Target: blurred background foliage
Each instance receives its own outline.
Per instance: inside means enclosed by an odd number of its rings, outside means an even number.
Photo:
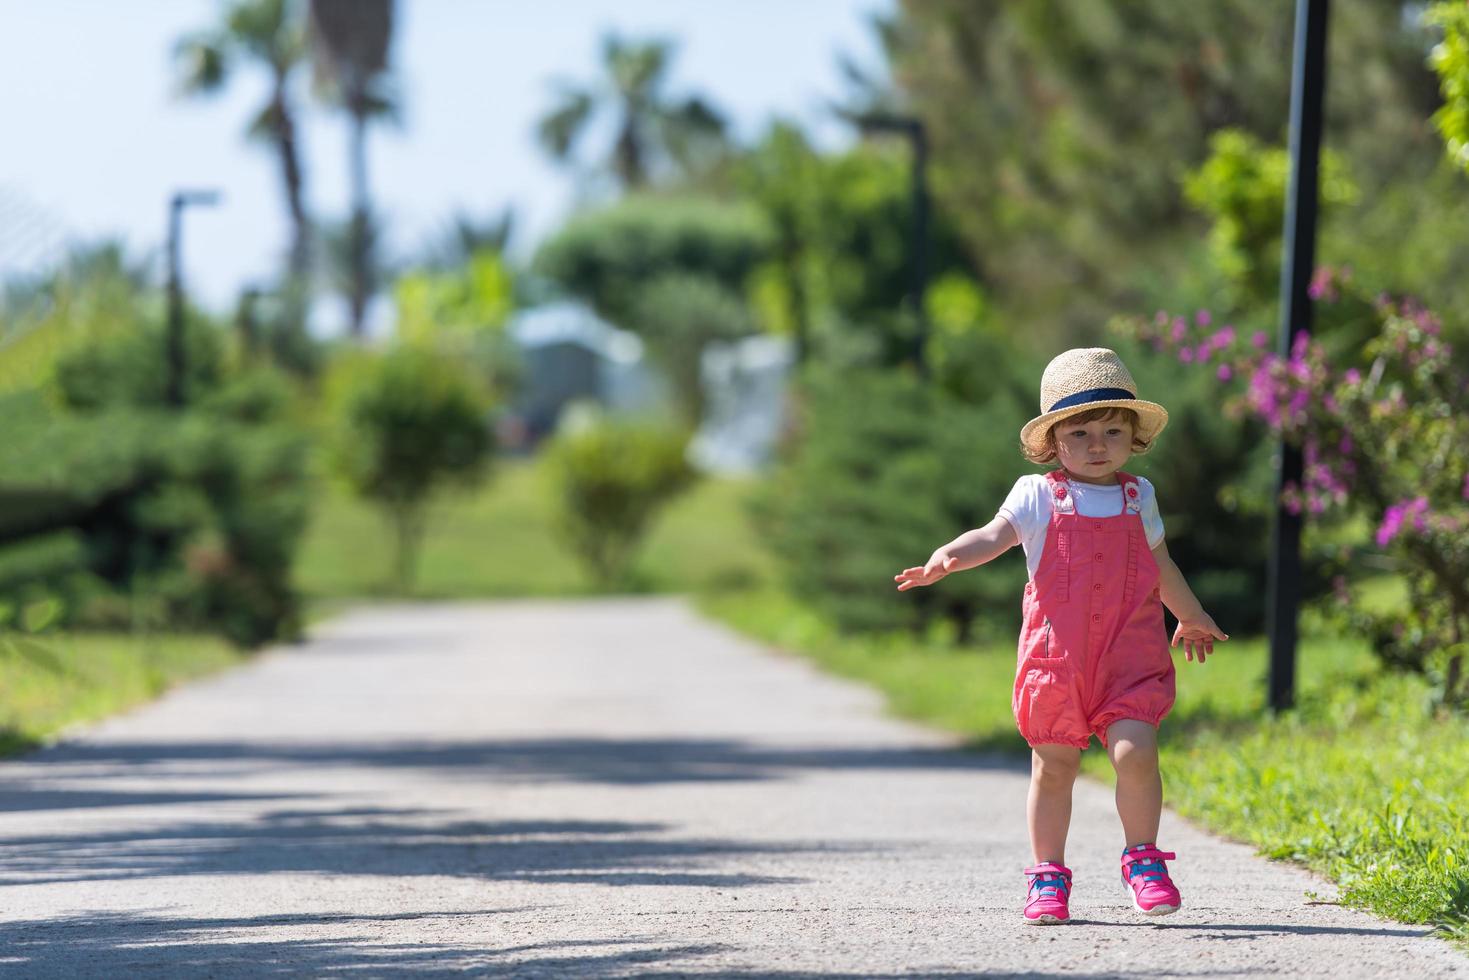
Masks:
[[[905,140],[872,133],[830,149],[784,118],[742,141],[709,98],[672,85],[673,41],[608,35],[597,61],[550,92],[538,136],[549,158],[582,183],[586,205],[521,260],[508,251],[515,214],[456,215],[415,254],[384,255],[361,132],[402,110],[384,40],[398,27],[388,7],[353,26],[334,4],[237,0],[175,48],[181,93],[206,96],[251,70],[271,82],[245,133],[267,148],[291,231],[278,276],[250,290],[231,319],[189,309],[185,408],[168,411],[159,271],[111,242],[80,247],[49,273],[6,283],[0,310],[0,391],[12,437],[0,449],[0,597],[15,613],[43,601],[57,626],[134,622],[211,624],[249,643],[293,634],[306,601],[384,594],[513,594],[517,578],[533,594],[611,589],[785,588],[849,628],[1003,635],[1013,625],[1018,558],[992,575],[961,576],[919,596],[888,596],[885,576],[990,515],[1025,465],[1015,438],[1034,411],[1040,368],[1065,346],[1118,346],[1143,389],[1168,405],[1173,421],[1161,447],[1132,466],[1158,484],[1171,550],[1208,606],[1236,632],[1260,628],[1270,493],[1270,441],[1247,420],[1223,418],[1209,378],[1180,370],[1176,359],[1106,328],[1115,315],[1180,309],[1273,337],[1283,202],[1292,15],[1287,5],[1239,0],[1188,8],[1163,0],[1085,3],[902,2],[874,22],[886,63],[853,76],[839,119],[877,110],[910,114],[926,127],[931,193],[921,375],[913,362],[921,324],[911,303],[914,156]],[[1375,288],[1415,294],[1443,314],[1445,339],[1468,349],[1469,196],[1464,193],[1465,14],[1455,6],[1338,0],[1332,15],[1320,257]],[[512,327],[521,311],[569,299],[640,339],[672,396],[659,417],[606,418],[553,438],[544,454],[501,438],[501,427],[528,380]],[[795,351],[788,418],[773,465],[758,475],[695,482],[673,459],[709,412],[701,363],[709,346],[768,334],[790,339]],[[292,136],[302,94],[289,80],[311,70],[315,98],[345,114],[353,194],[348,215],[312,214]],[[334,290],[347,298],[354,328],[338,340],[311,338],[304,326],[311,300]],[[360,323],[375,297],[390,314],[387,336],[367,338]],[[457,520],[491,535],[477,552],[441,529]],[[1392,562],[1378,555],[1367,570],[1390,578]],[[689,554],[660,529],[682,525]]]

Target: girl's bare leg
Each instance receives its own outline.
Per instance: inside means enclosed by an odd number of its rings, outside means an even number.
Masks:
[[[1072,790],[1079,768],[1080,750],[1074,747],[1054,744],[1032,746],[1032,774],[1027,803],[1027,818],[1035,863],[1053,862],[1064,865],[1065,848],[1072,808]]]
[[[1139,844],[1156,842],[1162,807],[1162,784],[1158,761],[1157,732],[1155,727],[1139,720],[1121,720],[1108,727],[1107,734],[1107,752],[1116,772],[1116,804],[1128,847]]]

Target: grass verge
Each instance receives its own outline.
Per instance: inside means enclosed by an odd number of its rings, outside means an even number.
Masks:
[[[1253,844],[1270,857],[1298,861],[1340,883],[1342,902],[1406,922],[1429,924],[1464,942],[1469,935],[1469,717],[1435,713],[1425,684],[1418,678],[1380,673],[1364,642],[1348,638],[1307,637],[1300,650],[1297,710],[1277,719],[1265,711],[1266,642],[1232,639],[1202,666],[1178,659],[1179,695],[1174,711],[1160,729],[1161,761],[1169,806],[1218,833]],[[1026,753],[1009,712],[1015,653],[1012,643],[960,649],[940,638],[843,636],[781,593],[708,594],[699,600],[703,611],[770,645],[805,655],[834,673],[873,684],[885,693],[894,712],[964,735],[978,747]],[[1085,770],[1106,781],[1112,778],[1105,756],[1095,749],[1082,756]]]
[[[295,583],[313,604],[358,597],[394,597],[428,599],[586,595],[600,591],[556,534],[556,490],[545,467],[534,461],[511,460],[500,463],[492,481],[475,493],[444,496],[432,505],[413,586],[405,595],[389,583],[393,539],[381,515],[338,485],[328,484],[327,496],[315,510],[294,570]],[[769,578],[770,561],[747,526],[743,503],[755,485],[749,480],[705,479],[658,514],[639,552],[631,586],[637,592],[689,592],[715,588],[746,587]]]
[[[0,638],[0,755],[10,755],[38,746],[69,726],[105,717],[155,697],[180,681],[201,676],[242,661],[248,655],[217,637],[189,635],[72,634],[62,633],[20,637],[11,634]]]

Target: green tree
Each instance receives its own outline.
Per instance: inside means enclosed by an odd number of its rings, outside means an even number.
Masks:
[[[699,173],[726,153],[725,121],[715,109],[699,97],[675,98],[664,93],[673,46],[664,40],[628,41],[610,34],[603,39],[602,57],[604,77],[589,85],[561,82],[555,106],[539,123],[539,136],[546,151],[560,163],[572,162],[576,145],[599,112],[614,115],[616,131],[610,157],[601,169],[613,176],[623,190],[646,189],[660,174],[670,171],[685,176]]]
[[[1273,301],[1279,291],[1280,253],[1290,160],[1285,147],[1267,147],[1249,134],[1237,129],[1218,130],[1210,139],[1210,158],[1184,178],[1185,198],[1211,219],[1210,248],[1216,268],[1235,290],[1232,304],[1236,309],[1258,307]],[[1328,148],[1321,155],[1319,199],[1324,212],[1355,202],[1359,192],[1347,173],[1343,158]]]
[[[391,86],[388,57],[394,22],[392,0],[310,0],[311,23],[318,82],[328,101],[345,111],[350,121],[349,155],[352,202],[352,214],[346,237],[352,281],[347,295],[352,336],[362,335],[366,308],[376,290],[376,245],[380,232],[373,217],[367,169],[367,134],[370,121],[395,117],[396,105]]]
[[[493,250],[482,250],[457,267],[443,270],[419,269],[402,274],[395,283],[394,298],[398,314],[397,337],[410,344],[429,347],[471,366],[497,403],[507,399],[519,379],[518,357],[505,329],[515,302],[515,282],[502,254]]]
[[[792,336],[798,363],[805,361],[810,345],[811,325],[815,304],[812,297],[815,258],[821,222],[821,160],[795,123],[776,122],[757,146],[742,155],[736,168],[736,184],[741,191],[755,201],[767,217],[772,230],[772,254],[759,273],[755,286],[756,303],[770,330]]]
[[[1168,282],[1200,258],[1201,222],[1190,216],[1178,176],[1206,159],[1209,135],[1223,128],[1238,128],[1271,145],[1283,142],[1287,118],[1293,6],[1246,0],[1184,5],[1167,0],[1050,0],[1005,4],[946,0],[906,0],[883,29],[895,86],[928,124],[933,143],[935,202],[957,222],[985,283],[1006,308],[1034,316],[1037,338],[1051,345],[1095,337],[1098,305],[1134,306],[1139,288]],[[1438,102],[1431,73],[1422,65],[1428,35],[1412,16],[1413,4],[1344,0],[1333,5],[1330,41],[1327,143],[1341,153],[1369,203],[1394,183],[1420,181],[1438,157],[1421,122]],[[1392,251],[1400,242],[1383,240],[1375,247]]]
[[[698,197],[668,197],[653,194],[628,196],[612,206],[576,216],[540,247],[532,265],[536,271],[593,308],[601,316],[626,329],[636,329],[640,295],[655,279],[674,274],[707,277],[735,294],[743,295],[753,271],[769,252],[770,232],[762,214],[754,205],[727,203]]]
[[[570,546],[604,589],[627,585],[630,562],[653,517],[672,499],[692,485],[695,475],[686,458],[687,436],[667,429],[638,422],[609,420],[590,413],[569,419],[545,451],[562,500],[557,524]]]
[[[358,493],[381,508],[394,529],[396,541],[393,584],[400,592],[410,588],[428,505],[435,492],[453,484],[476,485],[488,474],[492,438],[487,420],[490,404],[477,378],[461,360],[423,345],[402,344],[380,355],[363,352],[343,355],[328,382],[336,423],[335,460],[339,470]]]
[[[253,62],[266,70],[270,80],[266,102],[254,116],[247,130],[248,138],[268,144],[277,156],[283,189],[292,229],[286,292],[292,303],[289,318],[302,329],[311,261],[311,226],[304,202],[304,181],[297,139],[297,112],[292,94],[293,80],[306,55],[305,31],[298,6],[290,0],[236,0],[224,9],[221,21],[216,27],[186,36],[176,47],[180,90],[190,96],[215,95],[243,62]]]
[[[1469,8],[1462,3],[1452,3],[1440,0],[1429,7],[1428,20],[1443,30],[1444,36],[1431,53],[1430,62],[1438,76],[1444,101],[1433,117],[1433,122],[1444,139],[1449,156],[1456,166],[1469,174]]]
[[[826,359],[871,364],[898,364],[910,358],[914,325],[908,305],[913,263],[911,169],[908,147],[892,139],[875,139],[848,152],[823,156],[814,152],[800,132],[787,124],[778,124],[740,160],[736,171],[740,188],[759,206],[772,230],[772,243],[754,281],[755,302],[768,328],[795,335],[799,344]],[[951,217],[941,211],[931,218],[928,245],[929,290],[947,277],[975,275]]]
[[[710,278],[673,274],[652,281],[641,294],[635,321],[637,332],[648,341],[652,357],[661,364],[668,378],[687,425],[696,429],[703,415],[702,355],[711,342],[734,340],[754,333],[754,325],[747,307],[741,297]]]

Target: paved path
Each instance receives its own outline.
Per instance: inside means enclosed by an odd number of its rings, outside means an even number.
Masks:
[[[193,686],[0,769],[0,975],[26,977],[490,976],[941,977],[1469,977],[1469,960],[1418,930],[1303,898],[1322,883],[1164,818],[1187,908],[1158,926],[1134,915],[1115,876],[1119,833],[1105,788],[1079,786],[1072,848],[1078,925],[1032,928],[1019,924],[1025,776],[1011,764],[956,752],[943,737],[881,717],[877,697],[699,621],[681,603],[657,600],[377,608],[323,626],[309,645],[271,652],[250,666]]]

